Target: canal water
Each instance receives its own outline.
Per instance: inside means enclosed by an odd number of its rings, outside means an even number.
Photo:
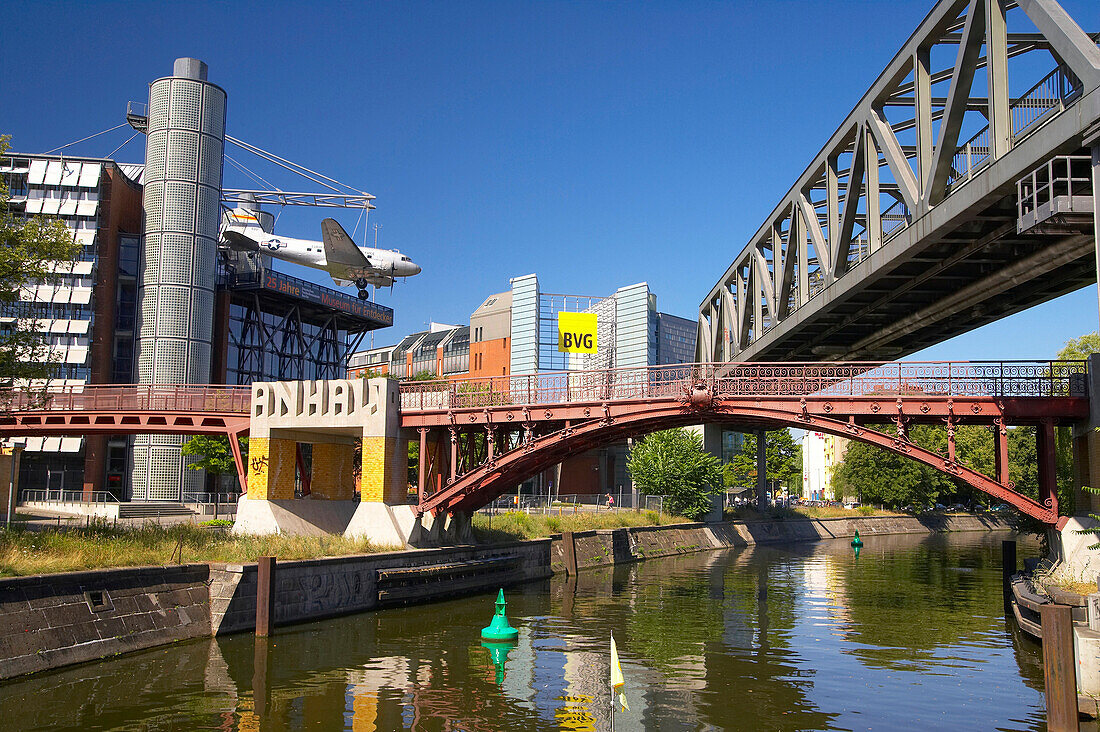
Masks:
[[[478,635],[492,615],[495,593],[282,628],[265,644],[246,634],[181,644],[0,684],[0,729],[159,730],[610,730],[609,637],[615,632],[629,709],[614,714],[618,730],[1045,730],[1041,649],[1005,620],[1000,589],[1000,534],[970,533],[926,536],[869,537],[858,559],[846,541],[726,550],[644,562],[509,589],[507,614],[521,635],[514,647],[485,648]],[[1038,555],[1038,543],[1021,538],[1021,557]]]

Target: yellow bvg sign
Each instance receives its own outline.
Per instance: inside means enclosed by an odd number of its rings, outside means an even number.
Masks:
[[[558,352],[597,354],[597,313],[582,313],[558,312]]]

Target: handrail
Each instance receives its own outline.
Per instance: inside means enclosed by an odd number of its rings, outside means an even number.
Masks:
[[[15,388],[0,388],[0,412],[31,411],[185,411],[200,413],[243,414],[248,413],[251,389],[247,386],[197,385],[66,385],[53,387],[40,391]]]
[[[461,379],[445,382],[405,382],[400,385],[402,410],[441,410],[569,403],[596,403],[642,399],[687,398],[694,392],[705,392],[712,397],[873,397],[887,400],[918,396],[929,398],[972,397],[1035,398],[1088,396],[1086,361],[1018,361],[926,362],[809,362],[688,364],[642,368],[551,372],[535,374]]]

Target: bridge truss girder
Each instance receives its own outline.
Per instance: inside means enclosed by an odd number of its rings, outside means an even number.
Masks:
[[[1100,49],[1053,0],[943,0],[937,4],[711,290],[700,306],[697,361],[895,358],[1077,288],[1095,279],[1092,226],[1070,226],[1020,234],[1016,230],[1015,182],[1055,155],[1077,153],[1100,126]],[[1030,52],[1050,53],[1056,68],[1031,89],[1012,98],[1008,92],[1019,87],[1008,60]],[[936,47],[948,46],[956,59],[948,69],[933,69]],[[1035,31],[1025,35],[1007,32],[1011,8]]]

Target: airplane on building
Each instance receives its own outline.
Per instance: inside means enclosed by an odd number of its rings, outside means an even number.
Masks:
[[[392,286],[396,278],[413,276],[421,272],[421,268],[399,251],[357,246],[338,222],[329,217],[321,222],[322,242],[274,235],[265,231],[258,219],[252,212],[238,208],[227,213],[222,233],[223,242],[232,248],[264,254],[286,261],[328,272],[338,286],[357,286],[360,299],[368,299],[367,286],[383,287]]]

